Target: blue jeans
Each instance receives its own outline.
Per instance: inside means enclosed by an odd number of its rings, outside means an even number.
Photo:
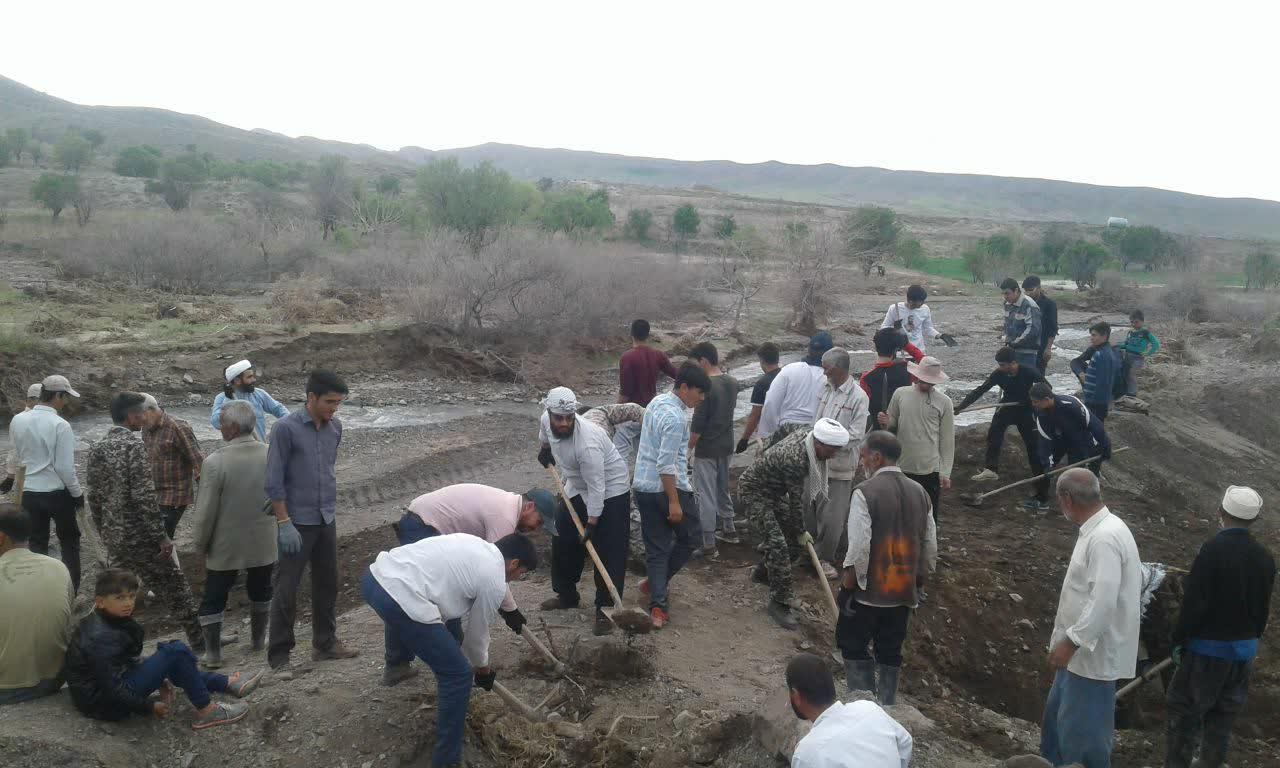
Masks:
[[[0,690],[0,705],[15,704],[30,701],[57,693],[62,687],[64,679],[60,673],[56,678],[42,680],[34,686]]]
[[[420,517],[412,512],[406,511],[397,524],[395,531],[400,545],[405,546],[429,538],[440,536],[440,531],[433,526],[425,524]],[[451,619],[445,622],[446,627],[460,645],[463,639],[461,624],[461,619]]]
[[[1042,724],[1041,755],[1056,767],[1079,762],[1087,768],[1109,768],[1114,738],[1114,722],[1116,687],[1115,681],[1098,681],[1076,675],[1065,669],[1059,669],[1056,674],[1047,700]]]
[[[1041,367],[1040,360],[1040,354],[1038,349],[1028,349],[1018,348],[1014,350],[1015,358],[1019,365],[1029,367],[1039,371]]]
[[[210,704],[210,692],[221,692],[227,690],[228,678],[223,675],[199,670],[196,656],[186,644],[180,641],[167,641],[159,643],[156,653],[144,660],[136,667],[123,675],[122,681],[136,696],[145,697],[160,689],[166,679],[184,691],[193,706],[199,709]]]
[[[473,679],[473,669],[456,641],[441,624],[425,624],[412,620],[366,569],[361,582],[363,598],[384,621],[386,632],[388,665],[409,663],[415,655],[429,666],[437,679],[438,707],[437,737],[431,765],[439,767],[461,763],[465,721]]]
[[[1122,355],[1122,371],[1125,382],[1125,394],[1131,397],[1136,397],[1137,387],[1137,372],[1145,367],[1145,360],[1143,356],[1139,354],[1125,351]]]
[[[687,563],[701,539],[701,524],[697,502],[692,493],[680,490],[678,496],[683,514],[683,521],[674,527],[668,520],[668,501],[665,493],[636,492],[635,497],[641,517],[642,534],[646,551],[646,569],[652,606],[666,611],[668,607],[667,591],[669,582]]]

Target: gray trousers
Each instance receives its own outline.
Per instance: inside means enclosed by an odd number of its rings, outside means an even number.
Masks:
[[[852,492],[854,483],[852,479],[846,480],[828,479],[828,499],[822,504],[804,504],[804,527],[814,538],[815,550],[822,561],[835,564],[838,570],[843,566],[836,559],[847,536],[847,526]]]
[[[693,463],[693,483],[697,495],[702,535],[702,546],[707,547],[715,547],[714,533],[719,522],[721,530],[727,533],[734,532],[734,511],[729,489],[729,468],[730,456],[715,458],[703,458],[695,457]]]
[[[336,642],[336,606],[338,579],[336,522],[325,525],[295,525],[301,537],[302,547],[297,554],[290,556],[281,555],[274,570],[267,654],[268,663],[273,669],[286,663],[295,644],[294,626],[297,604],[297,592],[300,587],[304,570],[310,565],[312,594],[311,601],[313,634],[312,647],[319,650],[330,650]]]
[[[1232,726],[1237,715],[1243,708],[1247,698],[1248,684],[1253,662],[1227,660],[1184,651],[1167,693],[1167,735],[1166,768],[1187,768],[1192,765],[1192,756],[1199,745],[1199,759],[1194,765],[1205,768],[1220,768],[1226,759]]]

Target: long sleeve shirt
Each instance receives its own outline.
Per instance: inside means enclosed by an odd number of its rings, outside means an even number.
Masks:
[[[264,389],[256,388],[247,394],[239,391],[234,392],[234,399],[248,402],[253,408],[256,415],[257,423],[255,434],[259,440],[266,442],[268,434],[266,427],[265,414],[269,414],[278,419],[282,419],[291,413],[286,407],[278,402]],[[228,399],[224,393],[219,393],[215,398],[211,413],[210,422],[213,429],[218,429],[220,425],[220,414]]]
[[[1041,354],[1047,349],[1051,340],[1056,338],[1059,333],[1058,310],[1056,302],[1042,292],[1040,298],[1034,299],[1041,312],[1041,323],[1042,321],[1040,348]]]
[[[24,490],[34,492],[51,492],[65,489],[75,498],[83,494],[74,466],[75,439],[69,424],[50,406],[38,404],[31,410],[15,415],[9,425],[13,452],[14,464],[24,464],[26,469]]]
[[[517,531],[523,500],[520,495],[481,484],[464,483],[452,485],[415,498],[408,506],[409,511],[442,534],[466,533],[493,543]],[[514,610],[517,606],[513,596],[508,589],[501,607],[507,611]]]
[[[790,423],[813,424],[819,392],[825,380],[822,368],[802,361],[797,361],[783,366],[769,387],[757,429],[757,435],[765,439],[782,425]]]
[[[1070,369],[1078,376],[1084,375],[1083,398],[1086,403],[1110,403],[1113,398],[1113,389],[1116,377],[1120,374],[1120,362],[1117,355],[1108,342],[1100,346],[1092,346],[1079,356],[1070,362]]]
[[[1107,681],[1134,677],[1139,642],[1140,600],[1143,579],[1138,549],[1130,531],[1122,520],[1104,507],[1081,526],[1064,579],[1049,648],[1066,639],[1078,647],[1068,666],[1068,670],[1079,676],[1094,680]]]
[[[935,389],[927,393],[921,392],[914,385],[899,388],[894,392],[887,411],[889,418],[889,430],[895,433],[902,444],[902,454],[898,464],[904,473],[925,475],[937,472],[942,477],[950,477],[954,461],[954,405],[948,396]]]
[[[864,436],[867,422],[869,398],[854,377],[850,376],[839,388],[832,387],[830,381],[825,379],[819,397],[814,419],[815,424],[820,418],[830,418],[841,424],[849,434],[849,443],[828,460],[828,476],[833,480],[852,480],[857,464],[857,453]]]
[[[661,475],[673,475],[677,489],[692,493],[692,489],[687,472],[688,458],[689,422],[685,420],[686,407],[674,393],[668,392],[654,398],[647,407],[642,425],[636,461],[633,487],[637,492],[656,493],[663,491]]]
[[[334,521],[336,506],[336,458],[342,435],[342,424],[336,416],[323,426],[318,426],[304,408],[277,421],[273,426],[270,439],[265,490],[269,501],[285,501],[290,519],[301,525],[326,525]]]
[[[194,500],[193,478],[195,473],[202,465],[204,458],[190,425],[165,414],[155,428],[142,430],[141,434],[147,449],[157,493],[157,501],[161,506],[182,507],[192,504]]]
[[[927,304],[914,309],[909,308],[904,302],[898,302],[889,307],[880,328],[898,328],[906,334],[910,343],[923,352],[927,347],[927,342],[931,341],[942,335],[934,326],[931,315],[931,311]]]
[[[113,560],[121,559],[123,554],[146,552],[148,557],[158,550],[159,544],[166,536],[158,504],[146,449],[139,435],[118,424],[111,428],[105,436],[90,447],[86,461],[88,497],[92,518]]]
[[[854,491],[851,498],[847,530],[848,546],[843,566],[854,568],[860,590],[868,590],[868,574],[872,554],[873,522],[865,493],[859,488]],[[925,518],[923,545],[919,551],[921,564],[925,573],[933,574],[936,569],[938,547],[935,517],[930,508]],[[902,472],[900,466],[892,465],[880,468],[873,477],[889,472]]]
[[[1005,304],[1004,330],[1006,344],[1016,349],[1040,350],[1042,334],[1042,320],[1040,310],[1036,302],[1024,293],[1020,295],[1018,301],[1013,304]]]
[[[847,704],[837,701],[815,719],[812,728],[797,745],[792,755],[791,768],[906,768],[910,765],[913,748],[913,738],[903,727],[874,702],[863,700]]]
[[[1183,584],[1184,598],[1172,639],[1174,644],[1184,644],[1187,649],[1200,654],[1238,661],[1247,661],[1256,655],[1258,643],[1267,626],[1276,574],[1275,559],[1247,528],[1234,527],[1221,530],[1201,547]]]
[[[1103,423],[1092,414],[1080,400],[1072,396],[1054,395],[1054,407],[1048,411],[1034,410],[1034,416],[1037,429],[1044,439],[1038,447],[1042,464],[1048,468],[1066,456],[1072,464],[1094,456],[1110,459],[1111,445]]]
[[[955,410],[962,410],[972,405],[993,387],[998,386],[1001,390],[1000,403],[1017,403],[1030,407],[1029,390],[1033,384],[1045,380],[1043,375],[1039,370],[1020,364],[1016,374],[1007,374],[997,369],[990,374],[985,381],[965,396]]]
[[[1160,343],[1157,337],[1146,327],[1130,330],[1121,348],[1128,353],[1140,355],[1145,358],[1155,355],[1160,350]]]
[[[605,500],[625,493],[629,487],[627,466],[607,432],[581,416],[577,416],[573,433],[569,438],[557,438],[551,430],[549,416],[544,410],[540,422],[540,441],[550,446],[568,497],[582,496],[589,518],[597,518],[602,514]]]
[[[474,667],[488,667],[489,629],[507,592],[505,562],[497,547],[475,536],[459,533],[428,538],[380,553],[370,567],[371,574],[411,620],[424,624],[442,624],[449,620],[466,618],[462,651]]]

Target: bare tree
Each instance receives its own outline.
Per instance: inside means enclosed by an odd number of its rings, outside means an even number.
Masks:
[[[322,238],[326,239],[335,232],[342,216],[351,209],[352,183],[347,171],[345,158],[338,156],[326,156],[319,161],[308,182],[308,192],[314,211],[322,226]]]
[[[716,270],[710,281],[710,288],[731,294],[732,300],[729,311],[732,315],[731,335],[737,334],[749,303],[763,288],[765,283],[764,262],[769,252],[769,244],[754,227],[747,226],[739,229],[721,242],[715,262]]]
[[[75,211],[77,224],[82,227],[86,226],[89,222],[92,216],[94,201],[94,196],[91,188],[87,185],[82,184],[78,189],[76,194],[73,199],[73,204]]]
[[[828,316],[832,305],[831,290],[831,279],[839,249],[836,237],[827,227],[807,228],[802,232],[794,230],[787,233],[787,269],[791,278],[790,283],[792,312],[788,325],[799,332],[807,334],[813,333]]]

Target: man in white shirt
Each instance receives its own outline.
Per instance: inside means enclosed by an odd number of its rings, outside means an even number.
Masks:
[[[628,468],[610,437],[604,430],[577,414],[578,402],[574,393],[566,387],[555,387],[543,402],[544,412],[541,418],[539,462],[545,466],[556,465],[575,514],[583,524],[585,533],[581,536],[563,506],[556,511],[556,534],[552,540],[551,581],[556,595],[541,603],[544,610],[577,608],[580,599],[577,587],[587,556],[585,544],[590,540],[620,595],[623,591],[630,526],[630,484]],[[614,626],[601,610],[614,604],[601,574],[595,574],[596,589],[594,634],[609,634]]]
[[[1049,666],[1057,671],[1046,704],[1042,726],[1041,754],[1054,765],[1081,763],[1087,768],[1108,768],[1113,741],[1116,680],[1134,677],[1139,640],[1140,596],[1143,581],[1138,550],[1129,528],[1102,503],[1098,478],[1086,468],[1069,469],[1058,481],[1057,497],[1064,516],[1080,528],[1063,585],[1050,644]]]
[[[880,328],[894,328],[906,334],[910,343],[920,350],[921,354],[927,354],[926,347],[928,342],[939,338],[950,347],[956,343],[950,336],[937,330],[932,321],[931,311],[926,303],[927,291],[920,285],[910,285],[907,291],[905,302],[898,302],[889,307]]]
[[[57,534],[62,561],[66,566],[77,591],[80,579],[80,531],[76,515],[84,507],[85,497],[77,477],[74,463],[75,439],[70,426],[59,414],[78,394],[63,375],[51,375],[41,382],[40,402],[30,410],[14,416],[10,424],[12,447],[11,464],[26,466],[22,506],[31,515],[32,527],[29,550],[38,554],[47,554],[49,547],[49,524],[53,523]],[[8,492],[14,481],[8,476],[0,487],[0,491]]]
[[[819,331],[810,338],[808,353],[804,359],[783,366],[769,387],[757,429],[757,435],[771,445],[777,442],[794,430],[812,425],[819,395],[825,379],[820,359],[833,345],[831,335],[825,331]]]
[[[791,705],[797,716],[813,723],[813,729],[796,745],[791,762],[792,768],[907,768],[911,760],[913,741],[909,733],[873,701],[857,701],[845,704],[837,700],[834,681],[825,660],[811,654],[799,654],[792,659],[785,672]]]
[[[850,375],[850,356],[846,349],[832,348],[821,357],[825,378],[819,396],[814,421],[829,417],[845,428],[850,441],[828,461],[828,494],[822,502],[804,507],[804,527],[815,538],[815,548],[820,558],[824,576],[831,581],[839,576],[834,564],[841,540],[845,534],[859,446],[863,438],[869,409],[869,399],[856,378]]]
[[[432,766],[461,766],[465,716],[473,683],[491,692],[496,675],[489,663],[489,625],[493,621],[507,591],[507,584],[537,567],[537,551],[531,540],[516,532],[492,544],[470,534],[453,534],[429,538],[381,553],[362,577],[362,593],[367,603],[385,621],[385,661],[388,668],[409,664],[416,655],[432,669],[438,685],[438,718]],[[467,630],[461,647],[444,626],[445,620],[467,618]]]

